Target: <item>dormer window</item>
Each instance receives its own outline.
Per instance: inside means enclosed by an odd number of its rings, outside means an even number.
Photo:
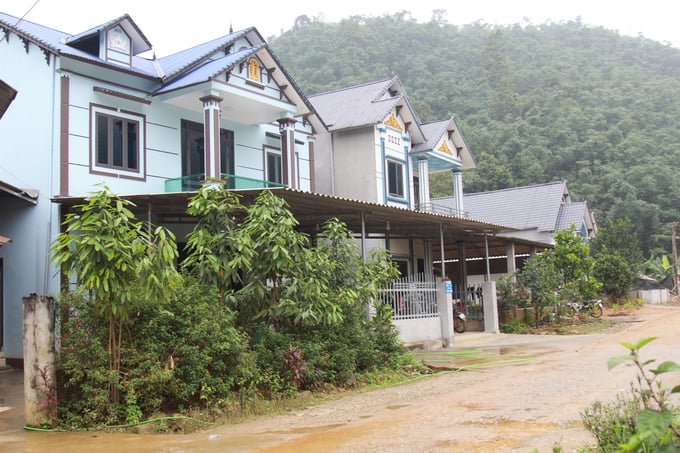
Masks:
[[[131,62],[131,42],[130,38],[120,26],[116,26],[107,32],[106,43],[107,44],[106,51],[106,60],[110,62],[126,66],[130,66]]]
[[[248,63],[248,76],[249,80],[256,82],[261,83],[261,76],[260,65],[257,59],[251,58]]]

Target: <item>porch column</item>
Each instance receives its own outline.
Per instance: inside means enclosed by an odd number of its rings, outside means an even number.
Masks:
[[[281,137],[282,167],[283,183],[289,187],[295,189],[296,189],[297,187],[295,148],[295,128],[296,120],[293,118],[283,118],[278,120]]]
[[[511,278],[513,282],[516,281],[516,267],[515,250],[515,246],[514,242],[509,242],[506,247],[507,263],[507,273]]]
[[[429,163],[426,158],[418,159],[419,191],[419,198],[418,202],[420,211],[430,211],[429,202],[430,204],[429,181]]]
[[[456,215],[461,216],[464,214],[463,195],[462,170],[457,168],[452,170],[453,176],[453,184]]]
[[[466,251],[465,242],[461,240],[457,244],[458,248],[459,262],[458,276],[459,282],[458,281],[460,291],[467,291],[467,280],[466,257]]]
[[[496,283],[493,281],[482,283],[483,310],[484,322],[484,332],[500,334],[496,289]]]
[[[221,181],[220,156],[220,104],[223,99],[215,95],[210,94],[199,99],[203,102],[204,114],[204,142],[205,164],[205,181]]]
[[[313,194],[315,191],[315,142],[316,138],[312,135],[307,137],[309,157],[310,185],[310,190]]]
[[[423,253],[425,266],[424,270],[426,274],[432,274],[432,244],[430,240],[423,240]]]

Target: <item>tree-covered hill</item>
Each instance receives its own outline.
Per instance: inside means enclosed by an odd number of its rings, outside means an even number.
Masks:
[[[455,114],[477,163],[477,169],[465,174],[465,191],[473,192],[566,179],[575,200],[587,200],[600,224],[625,216],[632,219],[646,255],[670,250],[670,224],[680,219],[680,50],[642,37],[632,38],[604,28],[585,25],[579,19],[569,22],[494,26],[478,22],[462,26],[447,24],[444,11],[438,9],[429,23],[419,23],[406,12],[378,17],[353,16],[334,24],[300,15],[292,29],[269,39],[271,46],[304,92],[309,95],[398,75],[423,122]],[[449,177],[433,181],[433,196],[448,194]]]

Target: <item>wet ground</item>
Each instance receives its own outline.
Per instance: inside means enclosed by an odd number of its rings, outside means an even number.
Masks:
[[[363,393],[353,393],[337,400],[284,414],[237,425],[215,427],[189,435],[128,435],[105,433],[63,433],[31,432],[23,430],[22,395],[22,377],[19,371],[0,371],[0,451],[25,452],[120,452],[367,452],[530,452],[535,448],[540,452],[550,452],[555,444],[569,451],[593,440],[580,423],[580,413],[594,400],[609,401],[619,392],[628,388],[634,373],[625,367],[610,372],[605,365],[609,357],[625,353],[619,342],[633,342],[648,336],[660,336],[647,347],[654,358],[679,362],[680,309],[668,309],[622,325],[620,330],[600,334],[571,336],[468,333],[456,336],[455,345],[447,350],[419,354],[420,359],[443,372],[405,385]]]

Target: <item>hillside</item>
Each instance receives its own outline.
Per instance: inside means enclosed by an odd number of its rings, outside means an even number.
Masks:
[[[337,23],[327,23],[301,15],[292,29],[268,40],[273,49],[307,95],[398,75],[423,122],[455,114],[477,163],[477,169],[465,174],[466,193],[566,179],[576,200],[587,200],[601,225],[621,216],[633,220],[646,255],[670,252],[670,223],[680,220],[680,50],[642,37],[631,38],[603,28],[584,25],[578,20],[564,23],[524,24],[493,26],[479,22],[462,26],[451,25],[441,19],[419,24],[406,12],[378,17],[354,16]],[[434,178],[433,196],[448,194],[450,178]]]

